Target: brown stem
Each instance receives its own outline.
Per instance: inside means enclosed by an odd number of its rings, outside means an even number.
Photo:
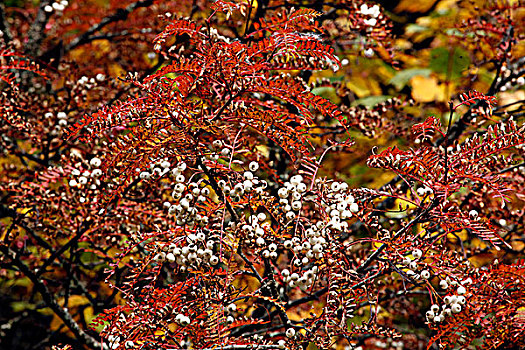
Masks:
[[[0,251],[9,257],[14,265],[27,277],[31,280],[35,288],[41,295],[46,305],[53,310],[53,311],[73,333],[79,341],[81,341],[87,346],[93,349],[99,349],[108,350],[108,347],[91,336],[81,329],[77,322],[73,319],[72,315],[64,308],[60,306],[53,296],[53,294],[34,272],[18,258],[16,253],[7,246],[0,246]]]

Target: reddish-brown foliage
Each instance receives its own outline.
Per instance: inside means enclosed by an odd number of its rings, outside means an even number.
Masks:
[[[446,16],[422,17],[429,28],[407,27],[401,40],[391,34],[404,26],[379,5],[362,1],[310,2],[292,5],[278,1],[245,2],[165,1],[144,0],[119,2],[43,1],[39,5],[6,9],[0,12],[0,133],[0,198],[0,273],[2,300],[10,307],[0,311],[0,336],[14,346],[110,349],[220,349],[389,348],[517,348],[525,346],[524,211],[524,164],[525,130],[520,88],[523,84],[520,6],[501,2],[473,9],[471,4],[457,3],[454,8],[460,21],[446,22]],[[49,330],[37,343],[17,342],[13,335],[24,317]],[[456,69],[469,52],[482,77]],[[449,53],[446,70],[441,65],[437,54]],[[412,65],[431,56],[427,69]],[[424,39],[411,37],[415,30]]]

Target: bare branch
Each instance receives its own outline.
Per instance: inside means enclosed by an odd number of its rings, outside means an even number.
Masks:
[[[43,282],[39,279],[37,275],[18,258],[16,253],[8,247],[4,246],[0,246],[0,251],[9,257],[14,265],[25,275],[29,278],[34,285],[35,289],[41,294],[44,301],[72,332],[76,337],[86,345],[93,349],[101,349],[108,350],[107,346],[92,337],[83,330],[80,327],[67,310],[58,304],[52,293]]]
[[[93,26],[81,35],[73,40],[72,42],[65,46],[64,52],[68,52],[74,49],[79,46],[87,43],[93,40],[91,37],[92,35],[111,23],[127,19],[130,13],[138,8],[151,6],[153,4],[153,0],[142,0],[133,3],[127,6],[126,8],[117,10],[115,13],[102,19],[99,23]]]
[[[3,34],[1,35],[4,39],[4,42],[8,43],[12,40],[12,36],[9,27],[6,16],[4,6],[3,4],[0,4],[0,32]]]
[[[50,0],[41,0],[38,11],[35,19],[30,28],[28,32],[28,42],[26,46],[26,53],[30,56],[35,57],[39,56],[39,52],[40,45],[43,40],[45,36],[44,30],[47,22],[51,14],[44,10],[46,6],[49,6],[52,1]]]

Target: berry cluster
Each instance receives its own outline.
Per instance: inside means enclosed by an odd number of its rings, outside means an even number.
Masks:
[[[461,284],[447,276],[446,278],[441,280],[439,284],[442,289],[449,289],[452,287],[457,287],[454,294],[445,296],[443,299],[443,304],[441,307],[436,304],[432,305],[430,309],[426,313],[426,318],[429,323],[439,323],[444,321],[447,316],[460,313],[466,302],[466,296],[467,290],[464,285],[471,283],[471,279],[467,279],[461,282]]]
[[[48,13],[53,13],[51,12],[55,11],[59,13],[63,12],[65,9],[69,4],[70,3],[66,0],[61,0],[63,1],[52,2],[52,4],[51,5],[47,5],[44,7],[44,11]]]
[[[156,175],[156,176],[161,177],[172,171],[173,175],[176,176],[177,182],[184,182],[184,177],[178,177],[186,168],[186,164],[182,163],[172,170],[171,168],[171,164],[166,158],[164,159],[158,160],[150,163],[148,170],[142,170],[142,172],[140,168],[135,169],[139,173],[139,178],[143,180],[147,180],[151,178]]]
[[[207,237],[202,231],[195,233],[188,233],[181,243],[180,241],[178,246],[174,244],[169,245],[166,250],[157,254],[154,259],[161,263],[166,261],[170,263],[176,263],[179,267],[180,271],[185,271],[189,267],[193,269],[197,269],[204,266],[216,266],[220,260],[218,256],[214,254],[214,248],[216,244],[216,241]]]
[[[421,259],[423,255],[422,251],[419,249],[415,249],[411,252],[411,256],[405,256],[402,261],[402,265],[406,266],[405,274],[412,279],[417,280],[427,280],[431,277],[431,273],[424,262]]]
[[[97,190],[101,185],[100,176],[102,175],[102,171],[100,168],[102,161],[97,157],[95,157],[90,160],[89,165],[89,169],[72,169],[71,174],[74,178],[70,179],[68,183],[71,188],[75,188],[79,190],[82,190],[82,194],[79,199],[79,203],[85,203],[90,192]],[[95,195],[92,201],[95,203],[98,201]]]
[[[329,220],[326,227],[332,231],[343,231],[348,228],[348,224],[345,220],[351,218],[353,214],[357,213],[359,210],[359,206],[356,202],[354,196],[348,192],[348,187],[347,183],[334,181],[331,184],[325,196],[326,202],[323,203],[323,208]]]

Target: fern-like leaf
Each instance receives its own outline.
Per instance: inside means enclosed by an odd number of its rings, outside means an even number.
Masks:
[[[493,106],[496,104],[496,96],[487,96],[482,93],[475,90],[472,90],[467,93],[462,93],[459,97],[461,102],[453,108],[455,111],[459,106],[464,105],[468,106],[472,105],[478,101],[483,101],[486,103],[486,107],[491,111]]]

